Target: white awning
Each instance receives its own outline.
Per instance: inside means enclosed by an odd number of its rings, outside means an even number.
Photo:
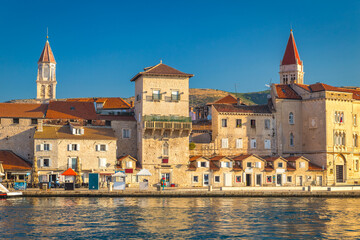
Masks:
[[[122,172],[118,172],[114,174],[113,173],[112,177],[126,177],[126,174]]]
[[[144,169],[142,169],[139,171],[140,172],[135,175],[140,176],[151,176],[152,174],[148,171],[150,170]]]

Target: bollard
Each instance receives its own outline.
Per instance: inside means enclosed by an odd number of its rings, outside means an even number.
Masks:
[[[213,190],[211,184],[208,188],[208,191],[212,191]]]

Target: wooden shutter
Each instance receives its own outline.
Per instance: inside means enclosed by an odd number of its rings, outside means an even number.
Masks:
[[[71,168],[72,164],[72,158],[68,158],[68,168]]]
[[[230,168],[233,168],[233,162],[230,162]]]
[[[70,144],[68,144],[68,151],[72,151],[72,145]]]
[[[49,144],[49,149],[51,152],[52,148],[52,144]]]
[[[209,166],[209,162],[207,160],[206,165],[207,169]]]
[[[197,167],[200,168],[201,166],[201,162],[199,160],[197,163]]]
[[[43,167],[44,166],[43,162],[44,164],[44,160],[42,159],[40,159],[40,167]]]
[[[80,144],[77,144],[77,151],[80,151]]]
[[[75,135],[76,135],[76,129],[74,127],[72,130],[72,134]]]
[[[80,132],[82,136],[84,133],[84,129],[81,129]]]
[[[106,143],[105,148],[105,150],[108,151],[108,145]]]
[[[100,145],[98,143],[95,147],[96,151],[99,151],[100,149]]]
[[[44,151],[44,144],[40,144],[40,151]]]

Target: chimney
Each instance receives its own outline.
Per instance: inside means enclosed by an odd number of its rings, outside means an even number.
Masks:
[[[43,120],[41,119],[38,120],[37,131],[39,132],[43,132]]]
[[[237,105],[240,106],[241,105],[241,101],[240,98],[237,98]]]

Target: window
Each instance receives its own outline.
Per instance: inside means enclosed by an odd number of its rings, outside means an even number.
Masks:
[[[292,182],[292,176],[287,176],[287,182]]]
[[[265,119],[265,129],[268,130],[270,129],[270,119]]]
[[[13,124],[19,124],[19,118],[13,118]]]
[[[160,90],[153,90],[152,99],[154,101],[160,101],[161,99],[161,97]]]
[[[215,175],[214,180],[216,183],[220,183],[220,176],[216,176]]]
[[[232,166],[231,162],[221,162],[221,167],[224,168],[231,168]]]
[[[253,119],[252,118],[250,122],[251,124],[251,128],[256,128],[256,121]]]
[[[278,168],[283,168],[283,163],[281,162],[278,163]]]
[[[264,140],[264,145],[265,149],[271,149],[271,141],[269,139],[265,139],[267,140]]]
[[[50,151],[51,149],[51,145],[49,144],[44,144],[44,151]]]
[[[335,112],[334,116],[335,118],[335,123],[343,123],[344,121],[344,112],[336,111]]]
[[[71,157],[73,158],[69,158],[68,161],[68,167],[74,169],[76,169],[77,162],[77,158],[75,157]]]
[[[261,168],[261,162],[255,162],[255,167],[257,168]]]
[[[110,120],[106,120],[105,122],[105,126],[111,126],[111,121]]]
[[[299,162],[299,168],[305,168],[305,162]]]
[[[255,149],[256,147],[256,139],[251,139],[250,142],[250,148]]]
[[[141,99],[141,94],[137,94],[136,99],[136,101],[140,101]]]
[[[227,119],[222,119],[222,127],[227,127]]]
[[[292,148],[294,145],[294,137],[293,133],[290,133],[290,142],[289,143]]]
[[[288,75],[283,75],[283,84],[288,84]]]
[[[359,160],[355,160],[355,167],[354,165],[355,171],[359,171]]]
[[[164,164],[168,164],[169,163],[169,159],[167,156],[166,158],[162,158],[162,163]]]
[[[343,123],[344,121],[344,113],[342,112],[341,111],[340,116],[339,123]]]
[[[206,167],[206,162],[201,162],[200,165],[202,167]]]
[[[45,158],[43,160],[42,158],[41,167],[50,167],[50,159],[46,158]]]
[[[291,74],[290,77],[291,82],[293,83],[295,80],[295,74]]]
[[[193,176],[193,183],[198,183],[199,181],[199,177],[197,176]]]
[[[353,136],[353,143],[354,147],[358,147],[358,136],[359,135],[355,134]]]
[[[128,168],[132,168],[133,166],[133,162],[131,161],[126,161],[125,163],[125,167]]]
[[[242,126],[242,119],[236,119],[236,128],[241,128]]]
[[[68,144],[68,151],[79,151],[80,149],[80,145],[78,144]]]
[[[289,114],[289,124],[293,125],[294,123],[294,115],[291,111]]]
[[[237,149],[242,148],[243,148],[243,139],[239,138],[241,139],[236,139],[236,148],[239,148]]]
[[[108,150],[108,146],[105,144],[98,144],[95,146],[95,150],[98,151],[107,151]]]
[[[31,119],[31,124],[37,124],[38,122],[38,120],[36,119]]]
[[[226,138],[222,139],[221,143],[221,147],[224,148],[228,148],[228,140],[229,139]]]
[[[123,129],[122,134],[122,138],[130,138],[130,129]]]
[[[247,162],[247,167],[250,168],[252,167],[252,163],[251,162]]]
[[[272,176],[266,176],[266,181],[267,183],[271,183],[272,181]]]
[[[357,126],[357,114],[354,114],[353,117],[353,125],[356,126]]]
[[[241,176],[237,176],[235,177],[236,181],[236,182],[240,183],[241,181]]]
[[[179,101],[180,100],[180,96],[179,91],[172,91],[171,96],[171,100],[174,101]]]
[[[162,153],[163,151],[163,156],[168,156],[169,154],[169,146],[168,142],[164,142],[163,144],[162,151],[163,149]]]
[[[99,168],[106,168],[107,163],[106,158],[99,158]]]

